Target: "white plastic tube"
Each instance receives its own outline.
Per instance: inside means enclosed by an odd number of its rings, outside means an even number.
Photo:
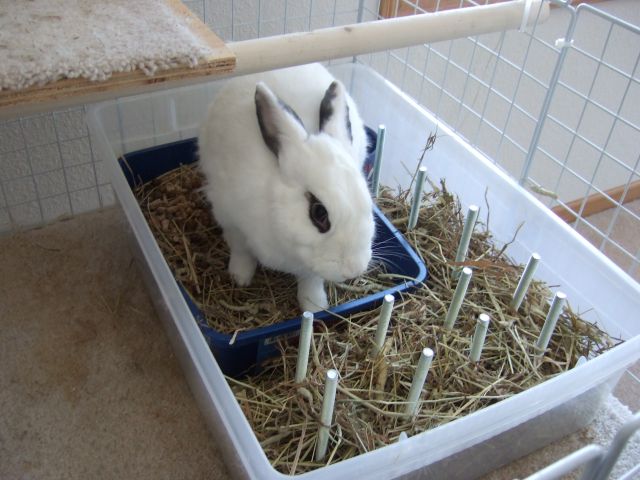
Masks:
[[[305,379],[307,371],[310,346],[313,329],[313,324],[314,316],[312,312],[305,311],[302,316],[301,326],[298,349],[298,354],[296,367],[295,380],[296,383],[300,383]]]
[[[524,270],[514,293],[510,306],[517,311],[519,308],[532,280],[541,257],[538,253],[533,253],[530,258]]]
[[[444,322],[445,329],[450,330],[452,329],[456,320],[465,295],[472,276],[472,270],[465,266],[460,277]]]
[[[412,230],[416,227],[420,207],[423,188],[425,178],[427,169],[422,165],[417,172],[416,183],[413,196],[408,225],[408,230]]]
[[[375,356],[382,352],[391,316],[395,299],[392,294],[385,295],[378,320],[374,343],[373,354]]]
[[[412,416],[416,413],[418,402],[423,389],[434,354],[433,350],[429,348],[424,348],[421,353],[419,361],[417,366],[407,399],[407,403],[405,409],[405,415]]]
[[[539,337],[537,341],[536,346],[541,355],[546,350],[554,329],[563,307],[567,295],[562,292],[557,292],[555,295]]]
[[[479,362],[481,354],[484,344],[488,328],[490,321],[489,315],[482,313],[478,317],[472,343],[470,354],[470,358],[471,362]]]
[[[483,34],[521,28],[527,5],[526,0],[517,1],[442,11],[434,13],[393,18],[303,32],[229,43],[226,45],[236,54],[236,68],[233,74],[240,75],[314,62],[347,57],[363,54]],[[528,25],[545,21],[549,16],[549,2],[533,0],[529,5]]]
[[[330,425],[332,421],[338,378],[338,372],[333,369],[329,369],[326,374],[325,387],[321,413],[320,417],[321,423],[318,433],[318,440],[315,457],[315,461],[322,461],[326,454],[328,444]]]
[[[455,260],[456,264],[465,260],[470,242],[478,215],[479,207],[475,205],[470,205],[467,214],[461,237],[456,254]],[[454,267],[454,275],[459,275],[460,267]]]

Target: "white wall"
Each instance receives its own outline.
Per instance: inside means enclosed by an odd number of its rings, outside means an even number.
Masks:
[[[19,226],[29,226],[50,221],[64,215],[81,213],[113,203],[113,194],[100,164],[94,161],[91,142],[84,122],[85,112],[84,107],[69,110],[17,119],[0,123],[0,231],[8,231]]]

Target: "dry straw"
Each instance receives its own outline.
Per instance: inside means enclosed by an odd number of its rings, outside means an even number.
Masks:
[[[547,313],[552,294],[546,285],[534,279],[517,313],[509,306],[522,269],[504,254],[508,244],[497,249],[487,228],[478,223],[471,240],[466,261],[461,265],[453,262],[463,226],[462,206],[442,181],[438,186],[430,181],[431,189],[424,196],[416,228],[406,233],[409,214],[408,193],[382,189],[377,202],[390,220],[403,232],[430,269],[427,284],[397,299],[381,355],[371,355],[380,309],[346,317],[330,330],[321,322],[313,336],[307,378],[296,384],[297,342],[281,343],[281,356],[270,360],[259,375],[238,380],[228,379],[242,409],[273,466],[283,473],[296,474],[352,457],[459,418],[518,393],[574,367],[580,356],[591,358],[613,346],[615,342],[595,326],[584,321],[567,306],[560,317],[544,356],[537,361],[535,345]],[[198,189],[201,180],[191,167],[185,167],[138,190],[141,206],[177,279],[186,286],[216,329],[229,332],[289,318],[296,309],[294,280],[284,275],[261,272],[255,286],[240,290],[232,285],[225,271],[227,252],[219,232],[212,222]],[[327,453],[322,462],[314,462],[325,377],[327,370],[336,369],[340,376]],[[418,357],[426,344],[435,354],[415,416],[407,418],[404,412]],[[455,327],[449,332],[442,325],[455,289],[454,267],[471,266],[474,278],[463,301]],[[340,301],[336,294],[361,296],[380,288],[387,278],[380,272],[349,285],[331,287],[333,302]],[[468,357],[478,314],[487,313],[492,320],[479,363],[471,362]],[[218,303],[211,301],[214,296],[222,297]]]
[[[136,188],[135,193],[145,217],[176,279],[189,293],[205,316],[210,326],[219,332],[231,334],[277,323],[300,315],[296,294],[296,279],[290,275],[259,268],[250,287],[237,288],[226,271],[229,253],[221,231],[211,216],[208,204],[201,190],[203,178],[194,165],[184,165]],[[393,279],[385,276],[383,267],[379,265],[368,276],[345,284],[332,284],[328,286],[328,296],[331,304],[339,304],[385,289],[394,284]]]

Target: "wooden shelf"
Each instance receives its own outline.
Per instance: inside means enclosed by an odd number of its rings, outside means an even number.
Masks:
[[[36,86],[20,90],[0,91],[0,118],[7,118],[81,104],[88,103],[187,84],[203,82],[215,76],[229,73],[235,69],[236,57],[220,38],[216,35],[178,0],[162,0],[171,8],[176,16],[187,19],[193,33],[211,48],[213,53],[205,62],[201,62],[194,68],[182,67],[160,71],[151,77],[139,70],[113,74],[107,81],[92,81],[85,79],[64,79],[41,86]]]
[[[616,207],[619,202],[625,203],[640,199],[640,181],[635,181],[627,186],[623,185],[607,190],[602,193],[595,193],[585,198],[580,198],[562,205],[558,205],[552,208],[553,212],[568,223],[575,222],[584,202],[584,208],[580,215],[584,218]]]

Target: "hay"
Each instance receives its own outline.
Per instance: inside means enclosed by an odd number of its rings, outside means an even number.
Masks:
[[[508,307],[521,269],[494,246],[489,231],[475,231],[465,265],[473,267],[474,275],[454,329],[449,333],[441,327],[456,284],[452,274],[454,257],[463,223],[459,202],[442,183],[425,196],[417,227],[405,235],[430,267],[430,276],[426,286],[403,296],[396,304],[383,355],[372,358],[371,348],[375,332],[378,311],[362,313],[343,320],[343,329],[322,330],[313,336],[312,359],[307,380],[299,387],[294,381],[297,346],[282,344],[282,357],[275,360],[258,376],[241,381],[228,379],[244,411],[274,467],[284,473],[299,473],[361,454],[397,441],[402,432],[410,436],[464,416],[529,388],[575,366],[579,356],[592,357],[613,346],[615,342],[595,326],[583,321],[568,307],[561,316],[547,351],[543,357],[536,357],[534,345],[545,318],[551,293],[544,283],[534,280],[518,314]],[[340,377],[328,457],[322,464],[313,461],[325,372],[330,368],[338,369]],[[435,355],[417,416],[409,419],[403,415],[406,399],[420,352],[425,347],[433,348]],[[409,214],[404,192],[394,195],[386,190],[377,202],[397,227],[404,231]],[[468,358],[477,315],[487,312],[492,319],[480,362],[471,364]]]
[[[383,353],[375,357],[370,355],[379,311],[361,312],[343,320],[330,330],[318,321],[313,338],[310,364],[306,380],[300,385],[294,383],[297,344],[280,343],[281,356],[270,361],[259,375],[241,380],[227,378],[242,409],[273,466],[285,474],[296,474],[349,458],[395,442],[403,432],[410,436],[466,415],[525,390],[575,366],[579,356],[594,357],[617,343],[594,325],[585,322],[567,306],[562,313],[545,356],[536,355],[535,343],[545,318],[552,293],[544,282],[533,281],[518,313],[508,307],[522,268],[505,255],[506,245],[497,249],[487,228],[476,226],[465,264],[473,268],[474,274],[454,329],[449,333],[441,327],[455,288],[452,263],[464,223],[460,204],[441,182],[425,194],[416,229],[404,234],[430,269],[427,285],[403,295],[396,303]],[[198,180],[188,180],[184,171],[178,175],[183,202],[199,205],[184,215],[165,206],[164,215],[147,217],[178,280],[184,283],[204,278],[195,283],[207,287],[198,293],[201,297],[224,294],[237,325],[248,329],[247,321],[253,322],[274,303],[295,309],[295,288],[291,279],[280,275],[265,281],[269,293],[259,298],[255,289],[235,290],[226,276],[224,255],[214,261],[211,252],[226,249],[211,219],[205,219],[206,208],[197,192]],[[323,463],[313,461],[326,370],[336,368],[340,376],[328,453]],[[402,414],[418,356],[424,347],[433,348],[435,355],[416,417],[408,418]],[[377,203],[391,221],[404,233],[409,214],[408,193],[383,190]],[[476,317],[484,311],[492,317],[480,363],[471,363],[468,358]],[[143,188],[140,203],[149,207],[160,198],[167,203],[157,184]],[[364,280],[373,284],[385,278],[382,272],[375,281]],[[219,306],[208,312],[216,316]]]
[[[134,193],[158,244],[177,281],[186,289],[207,320],[208,324],[218,332],[229,334],[275,324],[298,316],[300,312],[296,295],[296,280],[293,276],[259,267],[250,287],[239,288],[234,285],[227,271],[229,252],[220,228],[211,216],[209,204],[201,190],[203,178],[196,165],[184,165],[136,188]],[[349,282],[327,284],[327,295],[331,305],[338,305],[393,286],[394,278],[386,276],[384,266],[378,263],[366,276]]]

